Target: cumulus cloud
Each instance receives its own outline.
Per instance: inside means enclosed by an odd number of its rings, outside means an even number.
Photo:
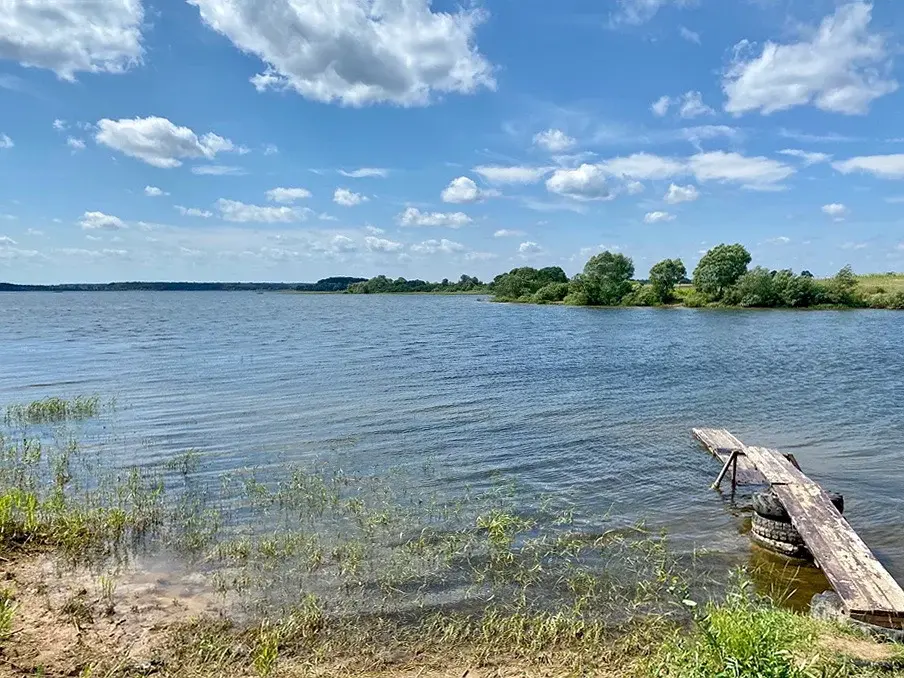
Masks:
[[[721,151],[696,154],[689,159],[689,169],[699,181],[737,182],[747,188],[760,189],[773,187],[795,173],[793,168],[778,161],[760,156],[756,157],[743,156],[737,153],[729,153]]]
[[[473,168],[473,171],[478,174],[490,183],[499,184],[528,184],[535,183],[540,180],[544,176],[549,173],[550,168],[540,167],[518,166],[478,166]]]
[[[224,220],[234,222],[284,223],[299,221],[304,218],[304,214],[294,208],[286,206],[275,207],[271,206],[260,206],[222,198],[217,201],[216,206]]]
[[[643,192],[646,188],[642,182],[634,180],[631,180],[625,183],[624,190],[630,195],[636,195]]]
[[[653,211],[645,214],[644,219],[645,223],[650,224],[672,221],[676,218],[674,215],[664,211]]]
[[[264,155],[267,156],[278,154],[280,149],[274,144],[269,143],[264,145],[263,150]]]
[[[821,209],[824,214],[831,217],[836,221],[841,221],[846,217],[849,212],[848,208],[844,204],[836,203],[829,204],[823,205]]]
[[[67,128],[67,124],[65,120],[61,119],[55,119],[53,122],[53,129],[57,131],[63,131]]]
[[[257,90],[292,90],[309,99],[355,107],[385,102],[406,106],[427,105],[442,93],[470,94],[482,88],[496,89],[491,66],[476,47],[475,31],[486,17],[486,12],[474,6],[462,7],[456,13],[432,11],[429,0],[408,0],[388,3],[377,0],[333,0],[329,3],[276,0],[264,3],[223,0],[188,0],[199,9],[201,19],[244,52],[257,56],[265,65],[265,70],[251,79]]]
[[[393,241],[388,239],[375,237],[376,236],[367,236],[365,239],[365,246],[369,251],[376,252],[395,252],[400,251],[404,247],[403,243]]]
[[[658,117],[664,117],[667,113],[672,103],[671,97],[663,95],[652,104],[650,108],[654,115]]]
[[[0,133],[0,149],[7,149],[11,148],[15,145],[13,141],[8,135]]]
[[[144,189],[144,194],[149,197],[158,197],[170,194],[168,194],[158,187],[149,185],[146,185]]]
[[[442,191],[441,196],[443,202],[450,203],[471,203],[479,201],[489,197],[494,197],[499,195],[498,191],[491,189],[487,190],[479,188],[473,180],[465,176],[461,176],[451,181],[449,185]]]
[[[526,234],[523,231],[514,229],[500,229],[495,231],[493,235],[495,238],[512,237],[522,236]]]
[[[144,14],[141,0],[105,0],[101,2],[61,2],[57,0],[6,0],[0,13],[0,59],[14,60],[24,66],[51,70],[64,80],[73,81],[78,72],[101,73],[121,73],[140,63],[143,55],[141,30]]]
[[[214,215],[211,211],[199,209],[200,208],[189,208],[179,205],[175,205],[174,207],[181,215],[204,218],[209,218]]]
[[[472,218],[461,212],[446,213],[436,212],[424,212],[414,207],[407,207],[398,217],[399,224],[402,226],[440,226],[454,228],[458,228],[472,222]]]
[[[14,246],[18,244],[17,242],[10,237],[5,235],[0,237],[0,246]]]
[[[352,178],[368,178],[375,177],[384,178],[389,175],[389,170],[385,168],[379,168],[364,167],[349,171],[338,169],[339,174]]]
[[[831,160],[832,155],[820,152],[810,152],[798,149],[783,149],[778,152],[781,154],[800,159],[807,166],[824,162]]]
[[[356,193],[344,188],[337,188],[334,193],[333,200],[336,203],[340,205],[349,207],[358,205],[369,200],[369,198],[361,194]]]
[[[102,119],[97,124],[96,141],[128,156],[136,158],[153,166],[161,168],[171,168],[180,166],[185,158],[204,158],[211,160],[220,152],[236,150],[233,142],[210,132],[199,136],[188,127],[178,126],[163,117],[149,117],[116,120]]]
[[[699,190],[693,185],[682,186],[672,183],[663,199],[667,204],[676,204],[695,201],[699,198]]]
[[[758,56],[751,42],[743,41],[736,45],[734,59],[724,75],[723,89],[727,97],[726,112],[738,114],[759,110],[764,115],[811,103],[821,110],[851,115],[866,114],[872,101],[897,90],[898,84],[887,72],[891,57],[883,36],[869,31],[872,5],[866,2],[856,1],[839,7],[833,15],[825,17],[818,28],[812,31],[810,36],[796,43],[782,44],[767,42]]]
[[[543,249],[538,243],[531,241],[527,241],[520,243],[518,251],[520,255],[524,256],[541,253]]]
[[[125,224],[120,218],[97,211],[85,211],[79,223],[84,230],[119,230],[125,228]]]
[[[612,195],[607,185],[603,171],[598,166],[585,163],[575,169],[557,169],[546,182],[546,187],[549,192],[579,200],[595,200],[608,199]]]
[[[844,174],[859,172],[869,173],[879,178],[890,179],[899,179],[904,178],[904,154],[860,156],[832,163],[832,167]]]
[[[268,190],[266,194],[269,201],[288,204],[293,203],[298,200],[305,199],[311,197],[311,192],[305,188],[297,187],[290,188],[279,187]]]
[[[686,163],[672,158],[643,153],[637,153],[629,156],[612,158],[600,164],[600,169],[607,174],[623,178],[639,180],[660,180],[686,173],[687,169]]]
[[[439,253],[452,254],[464,251],[465,247],[460,243],[446,239],[432,240],[434,239],[411,245],[410,250],[417,254],[434,254]]]
[[[80,151],[85,149],[86,145],[85,141],[79,138],[69,136],[66,141],[66,144],[75,151]]]
[[[533,143],[538,146],[552,153],[560,153],[574,147],[576,143],[575,139],[565,134],[562,130],[556,129],[550,129],[537,133],[533,138]]]

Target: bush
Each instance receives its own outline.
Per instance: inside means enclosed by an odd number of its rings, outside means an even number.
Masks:
[[[541,288],[533,295],[532,300],[535,303],[550,303],[563,301],[569,292],[569,284],[565,282],[554,282],[548,284]]]
[[[644,285],[639,285],[629,294],[624,298],[623,303],[630,306],[652,306],[661,305],[663,302],[661,298],[661,292],[654,284],[648,284]]]
[[[693,308],[699,308],[707,306],[709,304],[709,300],[708,296],[696,290],[693,290],[683,296],[683,302],[686,307]]]
[[[721,243],[703,255],[693,273],[693,280],[695,288],[700,292],[715,300],[721,300],[723,296],[746,272],[751,259],[749,252],[740,244],[727,245]]]
[[[756,267],[740,277],[734,285],[725,292],[723,299],[726,304],[748,307],[775,307],[778,302],[773,275],[769,270],[762,267]]]
[[[891,293],[877,293],[866,298],[866,303],[870,308],[883,309],[904,310],[904,292],[900,291]]]
[[[633,261],[624,255],[606,251],[592,257],[585,265],[582,275],[577,278],[582,286],[588,302],[593,305],[619,305],[631,291],[633,287],[631,280],[634,274]]]

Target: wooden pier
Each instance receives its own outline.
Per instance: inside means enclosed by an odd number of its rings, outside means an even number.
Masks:
[[[722,429],[694,428],[692,434],[724,464],[715,487],[726,477],[731,477],[733,485],[769,485],[781,501],[795,529],[799,532],[817,565],[821,568],[841,600],[847,615],[857,621],[893,629],[904,629],[904,591],[885,569],[833,504],[824,490],[801,471],[793,457],[768,448],[747,446],[727,431]]]

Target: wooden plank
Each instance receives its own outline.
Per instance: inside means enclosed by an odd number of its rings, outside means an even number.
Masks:
[[[798,530],[852,617],[884,620],[883,626],[890,624],[904,628],[904,592],[876,558],[850,525],[832,504],[825,492],[811,480],[805,483],[775,485],[773,489],[783,504],[794,526]]]
[[[693,434],[705,447],[725,465],[734,450],[744,452],[745,445],[725,429],[693,428]],[[738,460],[736,480],[738,485],[759,485],[767,483],[765,479],[745,456],[740,456]]]
[[[813,483],[782,454],[775,450],[753,446],[744,447],[746,457],[765,478],[771,484],[808,483]]]

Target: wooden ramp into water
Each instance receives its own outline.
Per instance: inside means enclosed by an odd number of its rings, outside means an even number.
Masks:
[[[725,429],[693,429],[694,436],[724,463],[723,476],[730,465],[737,465],[735,479],[738,484],[769,484],[781,501],[794,526],[800,534],[817,564],[823,571],[841,600],[848,615],[855,620],[889,628],[904,629],[904,591],[885,569],[833,504],[824,490],[801,471],[793,458],[771,449],[745,445]]]

